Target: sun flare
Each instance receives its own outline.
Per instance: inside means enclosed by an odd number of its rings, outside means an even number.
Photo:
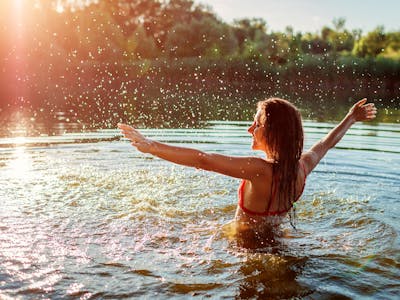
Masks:
[[[19,146],[24,145],[27,141],[28,140],[24,137],[17,137],[14,139],[14,143]]]
[[[9,165],[11,174],[13,174],[14,177],[27,179],[27,177],[28,173],[31,168],[32,164],[31,156],[26,152],[26,148],[23,146],[17,146],[13,154],[13,159],[11,160]]]
[[[62,13],[70,9],[72,10],[81,9],[94,3],[98,3],[98,0],[56,0],[58,1],[54,2],[54,6],[55,10],[59,13]]]

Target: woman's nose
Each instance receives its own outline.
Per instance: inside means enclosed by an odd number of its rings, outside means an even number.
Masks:
[[[248,129],[248,131],[251,135],[253,133],[255,126],[255,122],[253,122],[253,123]]]

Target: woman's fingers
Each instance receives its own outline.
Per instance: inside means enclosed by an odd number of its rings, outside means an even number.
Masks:
[[[377,110],[374,104],[372,103],[368,103],[370,104],[366,104],[364,107],[366,110],[368,114],[376,114]]]
[[[117,125],[119,129],[120,129],[124,132],[133,132],[138,133],[138,131],[134,128],[131,126],[124,124],[120,123]]]
[[[131,126],[122,123],[118,123],[118,128],[121,129],[121,133],[128,139],[133,143],[137,143],[141,141],[143,138],[143,136],[135,129]]]
[[[136,130],[132,127],[124,124],[118,124],[118,128],[122,130],[123,131],[127,132],[131,131],[135,131]]]
[[[122,123],[119,123],[117,124],[118,128],[122,128],[120,129],[125,128],[132,128],[132,127],[126,124]]]
[[[121,132],[129,132],[134,133],[138,135],[140,135],[140,134],[134,127],[124,124],[120,123],[116,126],[119,126],[117,127],[123,131]]]
[[[354,117],[356,121],[362,121],[371,120],[375,118],[376,116],[377,110],[374,104],[375,103],[367,103],[367,99],[363,97],[363,99],[354,104],[355,105],[351,108],[350,112]]]
[[[362,105],[363,107],[367,107],[372,108],[374,107],[374,103],[370,103]]]
[[[128,131],[124,131],[122,132],[124,136],[131,140],[137,140],[141,138],[136,134],[133,132],[130,131],[126,132]]]
[[[367,100],[368,99],[364,98],[362,99],[355,104],[356,106],[360,106],[364,105],[367,101]]]
[[[374,111],[376,112],[377,110],[374,104],[372,103],[370,103],[363,106],[367,111]]]
[[[374,104],[372,103],[370,103],[363,106],[365,110],[366,118],[366,119],[370,120],[375,118],[376,116],[377,110]]]
[[[118,123],[117,125],[119,129],[124,130],[124,129],[128,129],[130,126],[127,125],[122,123]]]

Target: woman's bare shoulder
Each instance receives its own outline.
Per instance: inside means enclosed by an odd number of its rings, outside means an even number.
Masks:
[[[253,164],[257,166],[258,167],[254,169],[257,170],[256,175],[258,175],[253,178],[255,179],[260,179],[261,177],[265,178],[266,177],[271,177],[273,172],[273,169],[274,161],[270,159],[266,159],[258,157],[253,157],[251,158],[252,164]]]

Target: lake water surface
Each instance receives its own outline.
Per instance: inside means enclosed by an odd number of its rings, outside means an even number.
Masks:
[[[400,125],[384,124],[360,124],[354,126],[308,178],[304,193],[297,205],[296,230],[286,223],[278,251],[250,251],[233,244],[224,228],[234,218],[239,180],[212,173],[171,164],[136,151],[126,140],[121,140],[118,130],[99,130],[95,132],[24,138],[0,138],[0,298],[39,299],[43,298],[88,299],[116,299],[142,297],[155,298],[185,298],[189,296],[220,298],[284,298],[303,297],[313,299],[396,298],[400,289],[399,219],[400,211]],[[145,129],[143,133],[160,141],[231,155],[261,155],[250,150],[250,137],[247,132],[248,122],[209,122],[201,129]],[[306,148],[323,136],[333,125],[325,123],[305,122]]]

